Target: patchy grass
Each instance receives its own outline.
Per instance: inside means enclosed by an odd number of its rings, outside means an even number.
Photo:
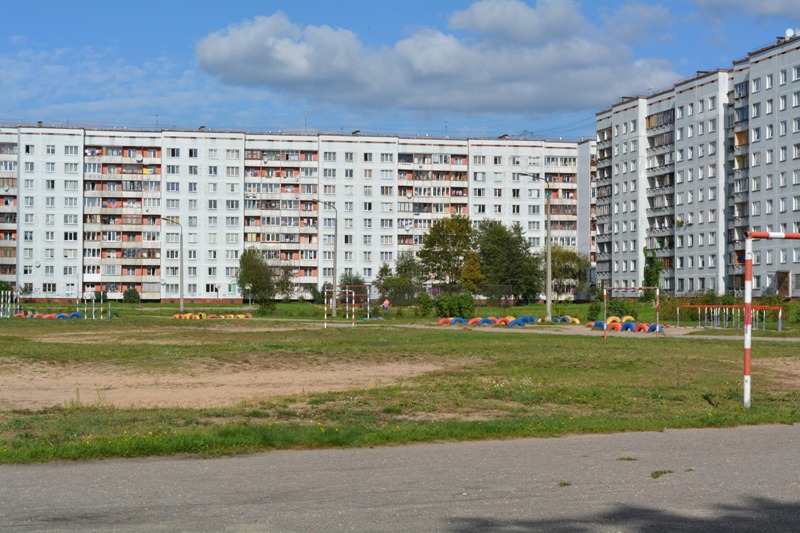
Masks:
[[[290,448],[352,447],[446,440],[468,440],[770,423],[800,422],[800,392],[775,370],[759,366],[759,358],[779,359],[798,368],[800,356],[795,342],[769,342],[753,350],[753,368],[758,377],[750,410],[742,407],[742,347],[739,339],[724,340],[643,336],[611,337],[604,341],[591,336],[497,331],[481,333],[445,328],[416,327],[389,323],[322,329],[319,323],[254,319],[243,321],[180,321],[159,317],[138,316],[113,321],[5,321],[0,346],[0,372],[28,363],[62,366],[98,365],[156,372],[168,377],[194,368],[324,368],[340,364],[425,363],[442,370],[362,389],[264,398],[222,408],[164,408],[130,409],[107,406],[101,396],[91,401],[77,397],[70,403],[39,410],[0,410],[0,463],[189,453],[210,456]]]

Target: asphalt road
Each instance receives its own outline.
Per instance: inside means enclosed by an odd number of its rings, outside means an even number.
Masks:
[[[800,528],[800,425],[724,428],[539,439],[432,444],[348,450],[282,451],[218,459],[169,458],[0,466],[0,531],[259,531],[282,532],[495,532],[656,531],[797,532]],[[656,471],[671,471],[654,479]]]

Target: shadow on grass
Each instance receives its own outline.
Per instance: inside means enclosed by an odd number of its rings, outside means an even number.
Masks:
[[[712,532],[741,533],[757,531],[768,531],[772,533],[793,533],[798,531],[798,520],[800,516],[800,502],[784,502],[763,498],[752,498],[742,505],[719,505],[707,510],[703,517],[692,517],[653,508],[620,505],[612,511],[581,517],[534,520],[501,520],[486,518],[454,518],[450,531],[457,533],[503,533],[536,532],[560,533],[591,532],[611,528],[615,531],[658,533],[701,533]]]

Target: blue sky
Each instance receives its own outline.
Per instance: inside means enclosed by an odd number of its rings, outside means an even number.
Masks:
[[[492,137],[503,134],[549,139],[594,136],[594,114],[620,98],[665,88],[700,71],[727,67],[750,51],[772,43],[790,27],[800,27],[800,0],[671,0],[662,2],[551,0],[348,0],[231,0],[172,0],[127,2],[84,0],[29,0],[4,4],[0,52],[0,125],[44,123],[98,127],[217,129],[256,132],[350,132],[357,129],[366,134]]]

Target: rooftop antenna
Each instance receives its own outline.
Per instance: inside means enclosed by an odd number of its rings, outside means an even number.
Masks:
[[[795,36],[795,30],[791,28],[787,28],[785,32],[785,37],[788,39],[790,39]]]

